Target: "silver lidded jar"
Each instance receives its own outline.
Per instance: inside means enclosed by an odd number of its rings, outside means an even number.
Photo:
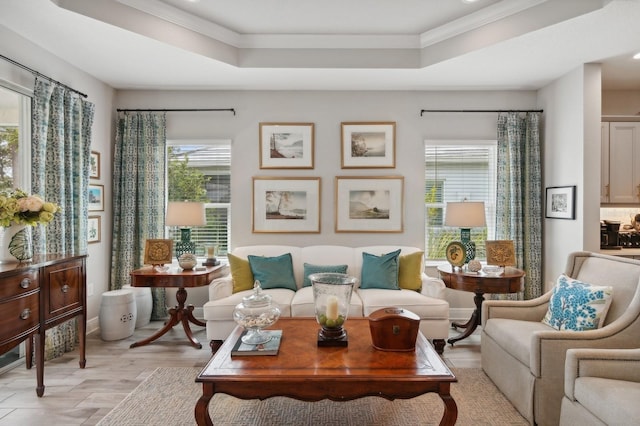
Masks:
[[[272,325],[280,318],[281,311],[277,303],[273,301],[271,296],[262,292],[260,282],[256,280],[254,283],[253,294],[243,297],[242,302],[237,305],[233,312],[233,319],[241,326],[245,328],[247,332],[241,339],[243,343],[253,345],[264,344],[270,340],[271,336],[262,332],[263,329]]]

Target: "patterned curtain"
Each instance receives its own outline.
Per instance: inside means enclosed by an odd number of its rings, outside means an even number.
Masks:
[[[113,174],[113,237],[110,290],[114,290],[130,283],[130,271],[143,266],[145,242],[148,239],[164,238],[165,230],[166,140],[166,113],[145,113],[133,112],[125,114],[118,119]],[[152,320],[160,320],[166,318],[167,314],[165,289],[152,289],[153,301]]]
[[[496,240],[514,240],[517,267],[526,271],[524,293],[517,296],[526,300],[540,296],[542,292],[542,224],[541,160],[539,131],[540,113],[528,113],[522,117],[519,113],[510,112],[499,114],[497,130],[498,140],[498,155],[496,217]]]
[[[60,205],[61,213],[45,227],[40,226],[34,227],[34,253],[78,254],[87,252],[87,225],[89,172],[91,141],[91,130],[94,114],[94,105],[65,88],[54,83],[36,78],[32,110],[32,192]],[[76,320],[73,319],[46,331],[45,342],[45,359],[54,358],[74,349],[76,341]]]

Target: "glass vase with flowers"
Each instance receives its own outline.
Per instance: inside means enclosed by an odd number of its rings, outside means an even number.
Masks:
[[[0,190],[0,263],[14,262],[14,258],[20,261],[25,261],[31,259],[33,255],[30,228],[41,224],[45,225],[52,221],[60,210],[59,206],[52,202],[47,202],[37,195],[31,195],[20,189]]]

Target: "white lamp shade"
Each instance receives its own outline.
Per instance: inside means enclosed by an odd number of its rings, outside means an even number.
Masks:
[[[203,203],[195,202],[188,202],[169,202],[167,207],[165,223],[168,226],[201,226],[206,225],[205,210]]]
[[[445,226],[459,227],[463,228],[482,227],[486,226],[486,219],[484,202],[448,202],[446,205],[445,222]]]

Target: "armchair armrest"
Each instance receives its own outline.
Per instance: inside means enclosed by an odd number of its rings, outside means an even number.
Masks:
[[[215,279],[209,284],[209,300],[217,300],[231,295],[233,288],[233,281],[232,277],[229,273],[228,275]]]
[[[640,349],[567,349],[565,365],[565,380],[564,387],[566,396],[571,400],[575,400],[574,396],[575,382],[578,377],[596,377],[637,382],[640,382]]]
[[[486,326],[486,321],[492,318],[503,318],[527,321],[541,321],[548,310],[548,305],[551,295],[551,291],[537,298],[524,301],[502,300],[487,300],[482,303],[482,326]]]
[[[430,277],[424,273],[422,273],[422,285],[421,294],[430,297],[440,299],[445,299],[445,292],[446,286],[443,280],[438,278]]]

